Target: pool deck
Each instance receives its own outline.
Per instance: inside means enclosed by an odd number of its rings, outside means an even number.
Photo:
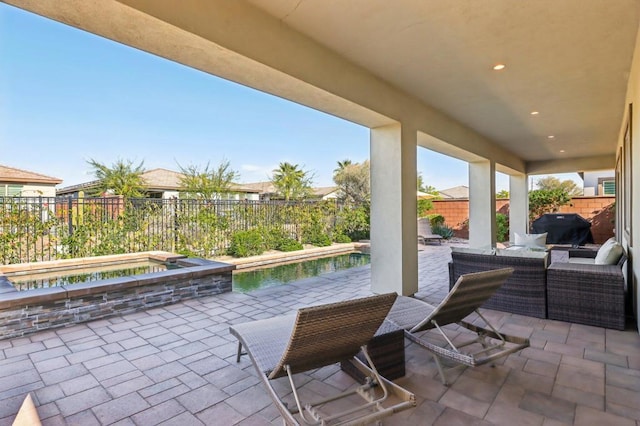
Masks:
[[[238,365],[235,361],[237,342],[228,332],[228,325],[292,312],[300,307],[369,295],[370,267],[364,266],[245,294],[229,293],[179,303],[146,311],[0,341],[0,425],[10,424],[26,394],[31,392],[44,424],[107,425],[259,425],[282,424],[276,411],[246,356]],[[382,423],[389,425],[598,425],[602,424],[640,426],[640,337],[635,327],[624,332],[485,310],[487,315],[512,334],[530,336],[531,347],[510,356],[494,368],[487,366],[463,370],[450,387],[444,387],[436,376],[435,365],[428,353],[412,344],[406,346],[406,376],[396,381],[416,394],[418,407],[393,416]],[[443,298],[448,289],[447,264],[450,257],[448,244],[420,246],[419,259],[420,290],[417,296],[433,303]],[[299,377],[305,393],[322,394],[326,391],[350,387],[354,381],[333,365]]]

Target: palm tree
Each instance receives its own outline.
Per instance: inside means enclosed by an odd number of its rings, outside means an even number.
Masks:
[[[342,161],[337,161],[337,163],[338,167],[332,172],[334,172],[334,176],[339,173],[343,171],[344,169],[353,164],[353,163],[350,159],[346,159]]]
[[[145,183],[142,175],[145,171],[142,160],[136,167],[131,160],[125,160],[119,159],[109,167],[93,159],[91,159],[86,162],[94,168],[93,173],[98,181],[94,195],[102,195],[106,193],[128,197],[140,197],[144,196]]]
[[[298,164],[293,164],[286,162],[281,162],[278,168],[273,170],[273,175],[271,181],[276,188],[277,192],[286,200],[303,198],[309,195],[311,191],[312,176],[310,173],[299,168]]]

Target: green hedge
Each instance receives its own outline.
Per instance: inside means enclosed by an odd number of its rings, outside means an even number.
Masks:
[[[263,253],[265,249],[265,244],[263,235],[257,228],[252,230],[244,231],[239,231],[233,234],[230,246],[228,252],[231,256],[242,257],[255,256]]]

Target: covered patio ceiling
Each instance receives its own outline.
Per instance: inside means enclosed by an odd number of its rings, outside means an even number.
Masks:
[[[372,128],[405,118],[407,111],[425,108],[418,129],[426,134],[417,140],[420,145],[467,160],[480,153],[492,153],[498,164],[528,172],[558,172],[613,167],[617,140],[625,108],[624,99],[640,13],[638,0],[540,0],[532,2],[496,0],[481,5],[475,0],[402,0],[391,2],[383,0],[320,1],[288,0],[205,1],[189,0],[179,2],[132,0],[89,2],[82,0],[41,1],[27,0],[5,0],[20,7],[200,69],[284,97]],[[505,64],[503,71],[493,71],[495,64]]]
[[[389,83],[469,127],[527,162],[597,156],[610,156],[614,154],[624,108],[624,99],[637,29],[640,4],[637,0],[603,1],[563,1],[547,0],[528,2],[508,0],[495,0],[481,4],[473,0],[402,0],[394,2],[363,0],[348,1],[248,0],[282,22],[345,57]],[[497,63],[507,65],[501,72],[492,70]]]

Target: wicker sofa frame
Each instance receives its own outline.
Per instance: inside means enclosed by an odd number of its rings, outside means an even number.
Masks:
[[[547,295],[548,317],[551,319],[615,329],[624,330],[625,326],[625,303],[627,291],[623,271],[627,258],[624,254],[616,265],[601,265],[578,263],[552,263],[547,270]],[[595,258],[597,251],[583,250],[569,250],[569,257]]]
[[[489,300],[481,307],[540,318],[547,318],[547,298],[546,279],[547,258],[519,257],[457,252],[452,252],[452,261],[449,265],[450,290],[460,276],[469,273],[509,267],[513,268],[514,272]]]

